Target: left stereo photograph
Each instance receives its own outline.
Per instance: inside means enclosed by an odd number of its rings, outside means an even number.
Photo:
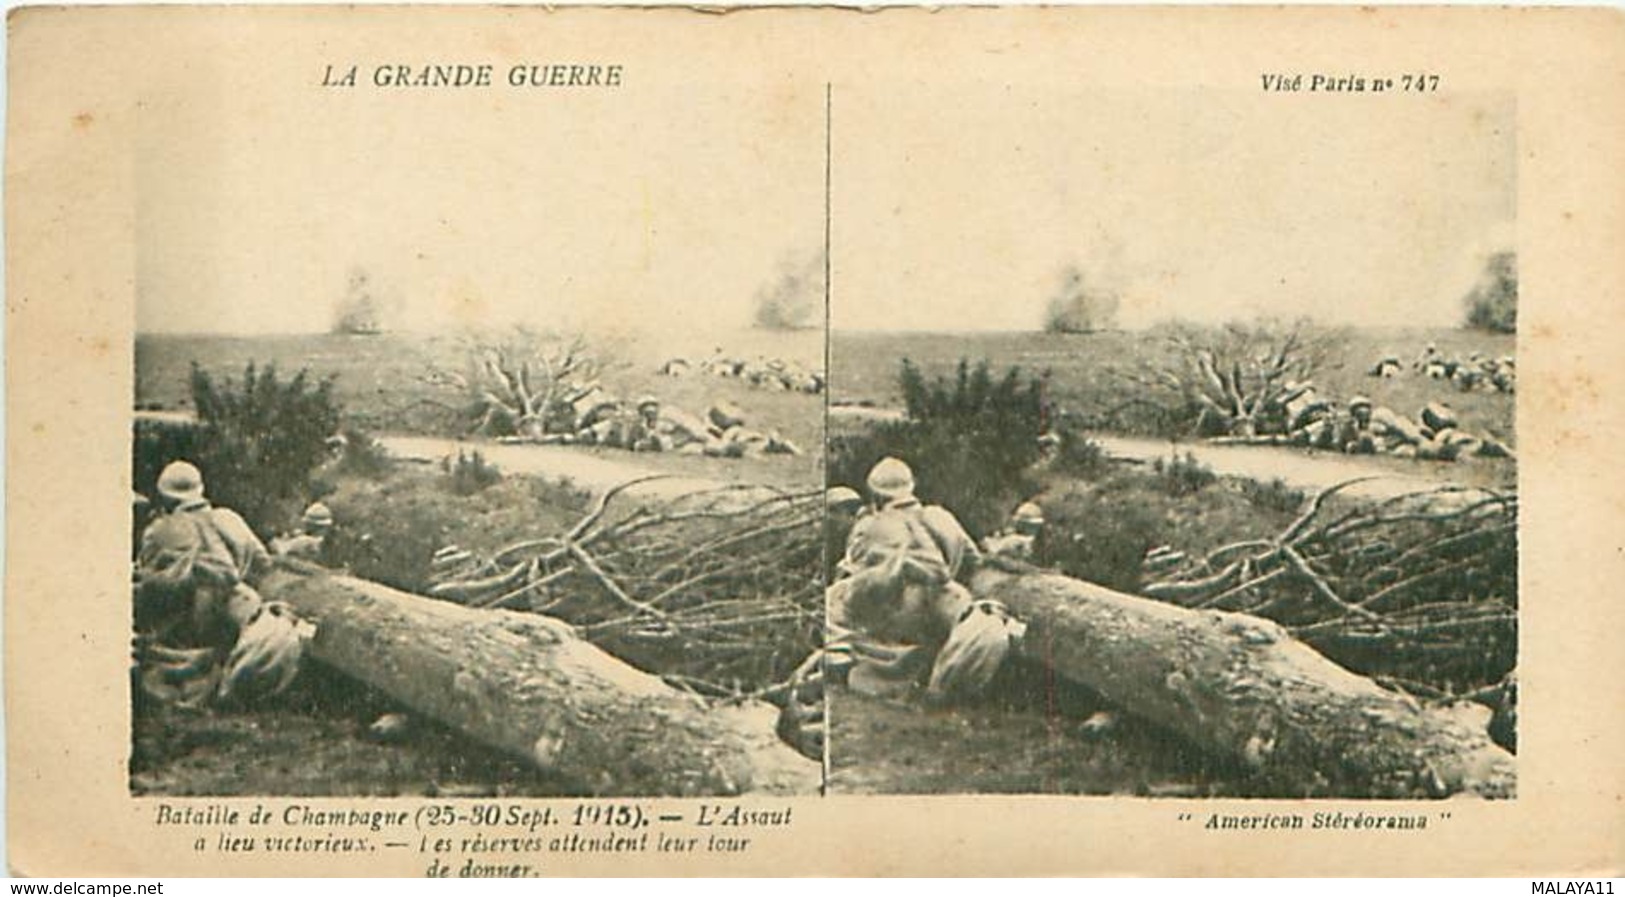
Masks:
[[[479,796],[817,794],[822,786],[823,485],[826,89],[732,81],[720,69],[709,88],[637,80],[604,60],[506,68],[328,62],[319,83],[247,107],[228,86],[248,73],[225,67],[203,79],[181,57],[153,66],[133,145],[136,281],[130,554],[133,629],[129,787],[133,795]],[[751,165],[713,166],[705,147],[771,147]]]

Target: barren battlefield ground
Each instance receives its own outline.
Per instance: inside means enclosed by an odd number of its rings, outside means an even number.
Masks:
[[[1083,723],[1099,704],[1039,671],[1017,668],[1003,698],[979,706],[934,710],[839,691],[831,705],[832,790],[847,792],[1028,792],[1184,795],[1249,793],[1243,776],[1162,732],[1129,719],[1109,734],[1091,733]],[[318,667],[281,701],[256,711],[138,720],[131,787],[144,793],[433,794],[556,794],[566,786],[424,720],[401,744],[377,744],[366,737],[366,727],[379,713],[399,707]],[[336,391],[351,422],[376,434],[460,436],[467,428],[447,406],[460,398],[424,381],[431,365],[460,369],[460,344],[450,336],[142,336],[136,342],[136,401],[141,407],[187,410],[188,368],[195,361],[214,375],[238,378],[249,361],[336,378]],[[1156,341],[1142,333],[1110,332],[1089,335],[836,332],[831,341],[830,400],[899,408],[899,363],[910,358],[930,376],[950,374],[961,358],[1048,377],[1051,396],[1062,411],[1105,431],[1132,432],[1132,421],[1113,426],[1109,412],[1138,396],[1115,374],[1158,352]],[[344,525],[389,550],[354,571],[408,589],[417,587],[433,548],[448,541],[486,551],[522,535],[566,527],[581,511],[570,491],[516,476],[473,496],[447,492],[438,470],[399,465],[382,479],[343,481],[328,500]],[[629,454],[619,449],[581,448],[582,453],[706,477],[802,486],[821,483],[825,397],[758,390],[733,379],[660,377],[655,370],[673,351],[624,342],[605,346],[622,364],[604,377],[606,386],[625,397],[646,393],[698,414],[722,398],[741,404],[756,427],[779,430],[806,450],[804,457],[743,460]],[[1513,354],[1514,338],[1453,329],[1367,330],[1349,332],[1314,382],[1338,403],[1358,393],[1411,416],[1428,401],[1449,402],[1466,428],[1515,445],[1513,395],[1463,392],[1409,371],[1391,380],[1366,376],[1370,364],[1390,353],[1408,364],[1431,339],[1448,356]],[[1148,492],[1142,482],[1120,495],[1111,485],[1045,481],[1047,508],[1134,517],[1150,537],[1200,551],[1227,540],[1275,533],[1298,512],[1295,502],[1270,504],[1232,481],[1181,499]],[[789,334],[742,332],[737,338],[683,347],[683,355],[704,356],[717,344],[735,354],[777,356],[817,365],[824,351],[817,331]],[[1479,460],[1455,465],[1376,457],[1371,463],[1465,482],[1507,484],[1517,475],[1515,462]],[[1141,548],[1126,537],[1123,567],[1134,568]],[[1111,532],[1127,533],[1124,516]]]
[[[386,334],[377,336],[304,334],[253,336],[185,335],[140,335],[136,341],[135,399],[138,406],[187,411],[189,366],[195,361],[213,376],[240,379],[246,363],[272,364],[285,376],[307,369],[315,377],[335,376],[335,390],[350,422],[374,434],[464,436],[470,422],[452,409],[465,398],[425,380],[432,367],[462,372],[465,355],[460,339],[447,335]],[[619,338],[592,344],[611,365],[602,378],[605,388],[627,399],[647,393],[670,405],[702,416],[713,402],[731,400],[745,410],[750,427],[776,430],[805,450],[800,458],[779,457],[723,463],[695,457],[637,455],[636,465],[723,479],[749,478],[781,486],[821,482],[823,397],[753,388],[741,381],[704,376],[668,377],[658,375],[657,368],[676,352],[670,347],[651,348],[652,339]],[[678,347],[689,357],[702,357],[715,348],[747,358],[763,354],[821,368],[821,334],[815,331],[779,332],[748,330]],[[581,452],[628,461],[629,454],[619,449],[581,447]]]
[[[831,401],[836,402],[871,402],[882,407],[902,405],[897,375],[902,358],[910,359],[929,375],[950,374],[960,359],[989,360],[996,373],[1013,364],[1033,377],[1049,371],[1052,395],[1062,410],[1091,420],[1135,397],[1134,387],[1125,386],[1113,372],[1131,368],[1160,351],[1155,340],[1140,332],[1118,331],[1071,335],[1028,332],[972,333],[904,333],[836,331],[831,344]],[[1490,393],[1461,393],[1446,382],[1431,380],[1408,371],[1389,380],[1366,376],[1367,369],[1384,355],[1397,355],[1406,366],[1433,340],[1442,353],[1464,358],[1473,352],[1496,357],[1515,353],[1515,337],[1454,328],[1375,328],[1348,330],[1340,351],[1313,379],[1323,394],[1341,403],[1357,393],[1411,416],[1429,401],[1444,401],[1457,411],[1465,428],[1516,445],[1513,396]]]

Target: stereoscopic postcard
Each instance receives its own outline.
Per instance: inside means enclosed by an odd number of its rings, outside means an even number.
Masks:
[[[1625,322],[1625,15],[1605,9],[1251,8],[725,9],[159,6],[18,9],[8,18],[6,751],[10,864],[15,875],[541,877],[567,875],[1620,875],[1625,862],[1625,696],[1619,335]]]

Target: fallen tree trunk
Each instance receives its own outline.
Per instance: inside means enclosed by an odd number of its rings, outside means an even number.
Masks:
[[[317,627],[310,655],[386,693],[410,709],[459,730],[481,742],[529,760],[543,770],[579,784],[584,795],[690,796],[756,793],[816,793],[821,783],[821,768],[775,737],[776,708],[759,702],[712,706],[628,665],[576,636],[568,624],[542,615],[501,610],[478,610],[420,597],[359,579],[286,568],[272,572],[260,589],[267,599],[286,602]]]
[[[1330,661],[1271,621],[1239,613],[1190,609],[1124,594],[1058,574],[979,571],[970,587],[980,597],[999,599],[1029,625],[1020,652],[1062,676],[1092,688],[1116,705],[1246,765],[1272,790],[1298,795],[1382,798],[1441,797],[1461,792],[1496,798],[1515,796],[1515,759],[1464,711],[1428,709]]]

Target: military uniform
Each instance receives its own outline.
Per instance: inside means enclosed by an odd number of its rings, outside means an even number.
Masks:
[[[869,487],[883,503],[877,511],[856,520],[841,567],[848,575],[827,590],[830,621],[847,632],[842,645],[858,659],[848,678],[855,689],[881,693],[904,691],[924,682],[927,698],[940,699],[974,693],[987,685],[1022,629],[997,602],[977,602],[960,581],[980,563],[980,550],[952,513],[941,507],[922,505],[913,495],[912,474],[901,461],[885,459],[870,473]]]
[[[204,496],[201,476],[191,464],[176,461],[159,476],[159,492],[174,506],[170,512],[152,521],[142,535],[136,570],[135,613],[141,691],[162,701],[196,704],[244,693],[275,693],[285,688],[296,674],[308,631],[285,606],[265,602],[254,588],[272,564],[270,553],[236,512],[211,506]]]

